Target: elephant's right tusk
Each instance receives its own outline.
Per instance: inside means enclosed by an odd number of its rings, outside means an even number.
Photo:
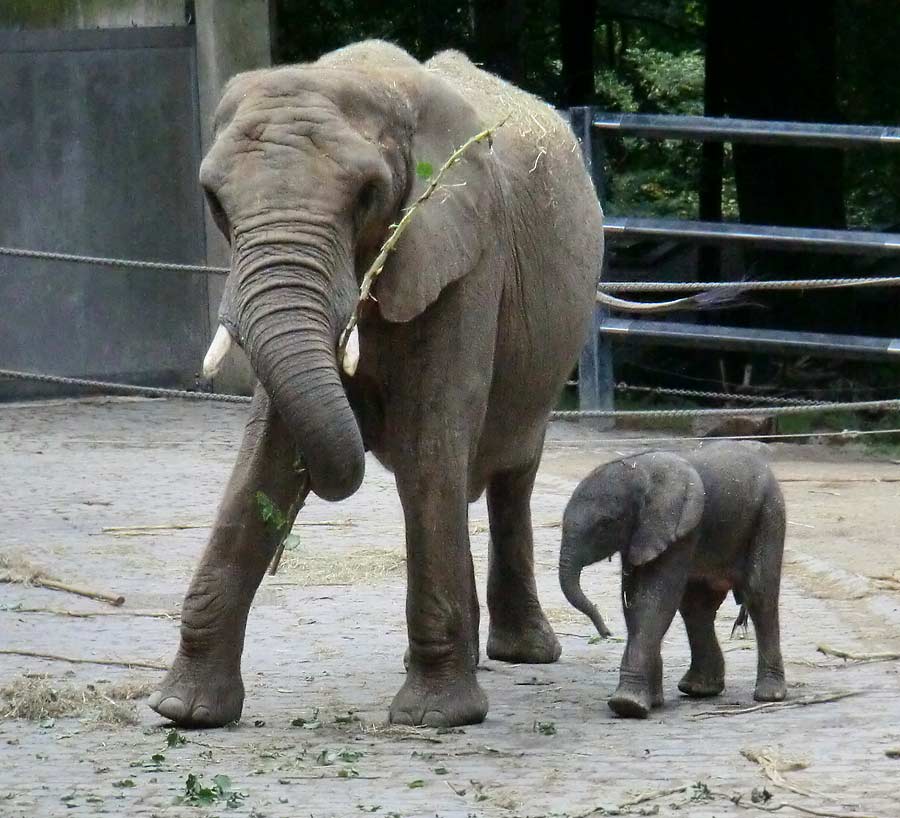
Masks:
[[[202,374],[206,378],[212,378],[218,373],[224,361],[228,356],[231,351],[233,344],[233,340],[231,335],[223,325],[219,325],[203,362]]]
[[[352,378],[355,373],[359,362],[360,355],[358,327],[354,327],[347,341],[342,360],[342,367],[345,373]]]

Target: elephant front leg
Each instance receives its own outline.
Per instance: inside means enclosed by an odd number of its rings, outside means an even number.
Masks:
[[[294,465],[295,449],[286,429],[261,387],[257,388],[241,447],[206,549],[197,568],[183,604],[180,645],[168,675],[149,699],[151,709],[182,726],[197,727],[221,726],[240,718],[244,696],[240,668],[246,623],[250,605],[276,547],[279,535],[263,522],[256,494],[262,492],[284,512],[292,506],[302,486]]]
[[[491,659],[520,663],[553,663],[561,656],[561,646],[540,605],[534,576],[533,533],[530,509],[530,499],[540,457],[534,463],[518,471],[499,473],[489,483],[487,493],[491,540],[487,597],[490,616],[490,626],[487,653]]]
[[[619,686],[608,702],[610,708],[621,717],[646,718],[652,708],[663,705],[661,642],[673,619],[687,583],[690,557],[693,545],[689,543],[677,543],[658,558],[637,568],[632,567],[623,572],[622,580],[623,604],[628,637],[621,665]]]
[[[397,484],[405,515],[407,548],[407,616],[409,643],[407,676],[390,709],[390,721],[396,724],[440,727],[480,723],[488,712],[487,698],[475,679],[478,640],[477,599],[470,559],[463,472],[447,467],[447,459],[428,458],[423,473],[397,469]]]

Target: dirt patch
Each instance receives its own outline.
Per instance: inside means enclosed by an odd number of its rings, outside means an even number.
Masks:
[[[715,623],[727,659],[725,694],[699,702],[680,696],[676,684],[690,663],[686,635],[677,616],[663,646],[665,706],[641,722],[615,718],[605,703],[616,687],[623,646],[619,640],[596,641],[590,622],[566,604],[556,576],[561,514],[577,482],[596,466],[647,446],[571,424],[551,426],[532,504],[538,591],[564,648],[560,663],[546,666],[510,665],[483,659],[477,676],[491,703],[485,723],[444,732],[386,726],[387,708],[404,679],[405,591],[403,516],[392,477],[370,459],[363,488],[340,506],[310,498],[294,531],[299,541],[275,577],[266,577],[249,618],[242,669],[247,695],[242,721],[232,730],[173,732],[140,700],[114,696],[115,684],[159,680],[164,673],[96,663],[166,665],[179,644],[178,610],[209,530],[182,526],[210,522],[235,458],[247,408],[151,401],[67,402],[0,406],[0,551],[98,588],[120,589],[127,602],[121,607],[20,583],[0,585],[0,652],[0,687],[19,689],[24,677],[36,690],[18,698],[24,718],[0,718],[0,814],[14,818],[121,816],[311,816],[571,818],[588,814],[704,818],[737,818],[765,808],[787,815],[808,813],[893,818],[900,793],[900,661],[840,659],[900,652],[900,593],[888,579],[900,566],[897,545],[900,467],[850,447],[774,446],[772,463],[788,497],[788,555],[782,586],[782,646],[788,674],[788,702],[760,708],[752,699],[756,668],[755,642],[729,639],[736,606],[729,598]],[[619,593],[619,566],[615,561],[586,570],[583,585],[619,638],[625,633]],[[471,507],[470,524],[478,591],[484,601],[488,549],[487,512],[483,499]],[[133,713],[139,724],[104,723],[83,707],[91,686]],[[481,645],[487,644],[488,610],[482,604]],[[69,716],[49,709],[74,699]],[[0,715],[14,709],[4,697]]]

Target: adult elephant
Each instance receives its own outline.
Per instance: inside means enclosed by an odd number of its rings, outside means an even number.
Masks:
[[[552,663],[560,654],[559,644],[541,609],[534,581],[530,500],[548,416],[585,339],[602,255],[602,215],[575,140],[567,125],[547,105],[473,66],[462,54],[447,51],[422,64],[388,43],[364,42],[331,53],[311,64],[245,73],[231,81],[217,110],[214,142],[202,164],[200,178],[218,225],[232,243],[232,266],[221,309],[219,341],[233,339],[244,349],[260,382],[237,461],[207,546],[183,604],[180,647],[168,675],[149,703],[158,713],[184,726],[219,726],[240,717],[244,697],[240,665],[248,609],[276,545],[259,516],[256,495],[261,491],[286,510],[301,490],[294,457],[298,452],[318,497],[336,501],[354,494],[363,479],[365,448],[394,472],[405,518],[408,564],[408,674],[390,709],[390,719],[399,724],[454,725],[481,722],[487,711],[487,699],[476,680],[479,611],[467,531],[467,505],[487,490],[491,538],[487,601],[491,620],[487,654],[497,660]],[[359,281],[399,216],[422,190],[421,162],[437,168],[461,143],[510,114],[492,141],[471,147],[413,219],[390,258],[359,321],[359,370],[349,379],[336,362],[336,342],[355,305]]]

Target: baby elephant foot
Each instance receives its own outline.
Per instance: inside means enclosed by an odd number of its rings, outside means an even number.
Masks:
[[[784,701],[786,694],[786,685],[783,677],[775,674],[758,679],[754,694],[754,700],[762,702],[771,702]]]
[[[488,704],[486,695],[478,684],[473,673],[469,672],[454,678],[430,679],[418,670],[411,668],[404,684],[393,700],[389,713],[390,723],[409,726],[450,727],[481,723],[487,714]]]
[[[197,728],[219,727],[238,720],[241,715],[244,696],[244,689],[239,671],[228,671],[213,663],[203,664],[179,653],[166,677],[158,689],[151,694],[147,704],[158,714],[182,727]]]
[[[629,718],[646,718],[653,707],[662,706],[662,694],[658,691],[654,696],[648,685],[637,679],[621,679],[618,688],[608,702],[610,709],[619,716]]]
[[[706,674],[690,668],[678,684],[678,688],[681,692],[690,697],[703,698],[717,696],[724,690],[724,680],[722,676]]]
[[[488,657],[495,660],[513,663],[540,664],[556,662],[561,654],[562,648],[551,626],[541,610],[519,617],[514,617],[502,622],[492,619],[490,627],[487,648]]]

